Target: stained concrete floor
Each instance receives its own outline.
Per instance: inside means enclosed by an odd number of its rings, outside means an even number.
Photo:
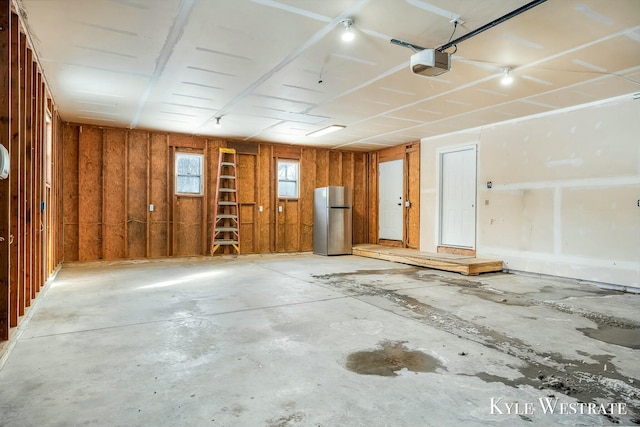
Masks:
[[[504,274],[468,277],[355,256],[326,257],[302,254],[68,266],[43,291],[0,371],[0,426],[208,426],[520,426],[585,425],[634,425],[640,415],[640,296],[602,290],[586,284]],[[603,407],[614,415],[602,415]]]

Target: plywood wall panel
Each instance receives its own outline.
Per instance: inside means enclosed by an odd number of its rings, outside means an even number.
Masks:
[[[420,154],[419,149],[420,145],[417,143],[407,149],[405,163],[407,178],[407,192],[405,200],[409,201],[411,205],[407,210],[407,246],[411,248],[418,248],[420,235]]]
[[[161,134],[151,134],[150,138],[149,199],[149,203],[153,205],[153,210],[149,215],[149,225],[150,229],[149,236],[149,257],[158,257],[167,256],[168,235],[167,230],[169,213],[167,196],[168,190],[167,173],[168,163],[167,165],[168,151],[167,135]]]
[[[314,190],[317,186],[316,175],[317,168],[316,157],[317,150],[310,148],[303,148],[301,155],[301,181],[299,230],[300,236],[300,250],[305,251],[309,251],[313,249],[313,221],[314,199]]]
[[[237,157],[237,177],[238,203],[252,203],[256,201],[256,156],[239,154]]]
[[[287,205],[286,200],[282,200],[278,199],[274,207],[275,217],[275,243],[275,252],[287,252],[287,242],[286,237],[287,223],[287,210],[286,212]]]
[[[353,160],[354,158],[353,153],[342,153],[341,157],[342,163],[342,182],[340,185],[351,188],[353,191],[354,167]]]
[[[329,154],[329,186],[339,186],[343,185],[342,152],[336,151],[330,151]]]
[[[201,207],[202,199],[199,197],[177,197],[176,210],[174,214],[174,218],[179,218],[176,227],[176,251],[174,255],[179,256],[186,256],[199,255],[203,254],[202,249],[201,214]]]
[[[255,235],[257,226],[256,222],[257,198],[257,182],[256,178],[257,168],[257,156],[248,154],[237,154],[237,177],[238,201],[240,204],[240,209],[239,220],[241,225],[240,236],[240,243],[241,253],[256,253],[256,245]]]
[[[79,260],[96,260],[102,258],[102,191],[103,181],[102,170],[103,160],[102,156],[103,152],[102,129],[83,125],[80,130],[78,162],[79,168],[78,174],[79,196]]]
[[[126,131],[114,129],[105,129],[103,133],[103,163],[104,185],[102,211],[102,258],[107,259],[125,258],[125,230],[126,204],[125,200],[126,190]]]
[[[284,218],[284,252],[291,252],[300,251],[300,234],[299,230],[300,226],[300,219],[299,221],[300,214],[299,210],[300,208],[300,204],[299,200],[290,199],[283,203],[285,210],[283,214],[278,214]]]
[[[379,151],[378,154],[379,158],[379,162],[384,162],[402,159],[404,158],[405,150],[405,145],[400,145],[398,146],[390,147]]]
[[[317,149],[316,152],[316,187],[325,187],[329,185],[329,150],[323,149]]]
[[[256,251],[255,247],[256,239],[254,228],[255,224],[255,204],[249,204],[247,205],[241,205],[239,218],[240,222],[240,251],[242,254],[255,253]]]
[[[273,187],[275,179],[272,174],[273,162],[272,148],[268,145],[260,145],[258,157],[258,205],[262,207],[262,212],[258,211],[257,215],[258,223],[257,229],[258,237],[257,251],[261,253],[274,251],[274,247],[272,246],[274,229],[273,222],[274,218],[273,206],[274,198]]]
[[[78,204],[79,188],[78,184],[79,173],[78,159],[79,149],[79,127],[66,124],[63,130],[63,162],[62,173],[63,189],[62,193],[63,213],[63,225],[64,223],[63,236],[64,243],[63,250],[63,258],[67,261],[74,261],[78,260],[78,225],[79,221],[78,210]]]
[[[188,135],[178,134],[169,134],[169,145],[175,147],[185,149],[191,149],[202,150],[206,148],[207,142],[205,138]]]
[[[353,223],[353,244],[368,243],[367,227],[368,223],[367,200],[368,194],[367,187],[367,154],[363,153],[355,153],[353,160],[353,199],[352,203]]]
[[[65,162],[75,162],[78,166],[76,190],[65,194],[65,209],[74,209],[74,192],[79,217],[66,219],[82,220],[82,224],[69,224],[69,238],[65,238],[65,251],[80,253],[77,259],[122,258],[118,248],[102,242],[102,236],[114,235],[113,243],[119,238],[110,218],[122,216],[125,227],[126,256],[134,258],[191,255],[208,253],[217,172],[218,148],[227,145],[227,141],[185,135],[101,128],[89,126],[67,125],[64,134],[65,144],[71,149],[74,145],[73,130],[84,129],[78,139],[75,159],[72,151],[65,154]],[[354,201],[354,243],[370,242],[370,229],[374,226],[370,219],[371,179],[370,154],[345,152],[265,143],[257,145],[257,155],[239,153],[237,160],[238,194],[240,205],[242,253],[311,250],[313,246],[313,189],[329,185],[345,185],[353,188]],[[205,194],[201,197],[175,197],[173,193],[173,152],[177,151],[205,153]],[[295,158],[301,161],[300,196],[298,200],[275,200],[275,158]],[[126,202],[123,209],[111,210],[117,189]],[[65,169],[67,186],[73,186],[73,169]],[[121,181],[112,179],[118,174],[125,177],[123,190]],[[149,204],[153,204],[153,212],[146,211]],[[282,206],[283,212],[277,213],[277,206]],[[106,143],[100,145],[103,133]],[[117,159],[125,164],[120,168]],[[73,231],[79,236],[74,241]]]
[[[127,211],[126,215],[127,225],[127,258],[139,258],[147,256],[147,212],[148,196],[147,192],[148,188],[147,163],[149,134],[145,132],[130,131],[128,135],[127,148],[127,166],[126,170],[127,174],[126,178],[128,183],[127,191],[124,193],[127,197]]]

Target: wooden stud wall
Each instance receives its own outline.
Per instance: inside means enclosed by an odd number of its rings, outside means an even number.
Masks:
[[[240,213],[241,253],[309,251],[313,249],[313,193],[315,188],[330,185],[343,185],[353,188],[354,244],[369,242],[371,222],[370,217],[370,154],[276,144],[235,142],[183,135],[108,128],[75,124],[64,124],[64,140],[64,261],[200,255],[207,255],[210,241],[219,147],[232,146],[237,150],[238,197]],[[174,196],[174,158],[176,152],[200,153],[205,155],[205,190],[203,196]],[[294,159],[300,161],[301,179],[300,197],[296,199],[276,199],[275,187],[276,181],[275,171],[277,159]],[[152,203],[153,211],[147,209]]]
[[[396,160],[403,160],[404,182],[403,188],[404,200],[411,202],[411,206],[404,209],[403,216],[403,241],[397,244],[405,247],[419,249],[420,217],[419,218],[420,207],[420,143],[415,143],[387,148],[371,154],[369,173],[370,202],[369,217],[370,224],[369,231],[369,241],[393,245],[396,242],[386,241],[379,241],[378,236],[378,179],[379,163]]]
[[[62,151],[59,143],[62,137],[60,121],[49,95],[43,78],[18,15],[12,11],[11,0],[0,0],[0,143],[9,151],[10,167],[8,179],[0,180],[0,352],[11,333],[21,320],[47,279],[61,262],[63,246],[60,221],[62,204],[60,159]],[[51,149],[48,156],[47,129],[51,131]],[[51,170],[50,181],[47,176],[49,163]]]

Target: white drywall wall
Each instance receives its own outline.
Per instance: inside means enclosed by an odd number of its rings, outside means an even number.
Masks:
[[[484,127],[464,132],[423,139],[421,143],[421,250],[435,252],[438,244],[439,213],[438,208],[439,186],[438,152],[451,146],[478,144],[477,229],[476,247],[477,257],[502,258],[507,269],[559,276],[640,288],[640,186],[640,101],[628,97],[601,103]],[[486,181],[492,181],[492,189],[487,188]]]

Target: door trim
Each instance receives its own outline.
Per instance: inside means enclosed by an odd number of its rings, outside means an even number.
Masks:
[[[434,242],[436,247],[449,248],[460,248],[475,251],[477,243],[477,220],[478,216],[477,199],[478,193],[477,189],[478,175],[478,142],[466,143],[442,147],[436,150],[436,162],[438,185],[437,187],[436,200],[437,213],[434,218],[436,231],[435,236],[436,241]],[[442,244],[442,207],[443,195],[443,166],[442,168],[443,155],[454,152],[470,150],[473,150],[475,158],[474,206],[474,228],[473,245],[470,247],[447,245]]]

